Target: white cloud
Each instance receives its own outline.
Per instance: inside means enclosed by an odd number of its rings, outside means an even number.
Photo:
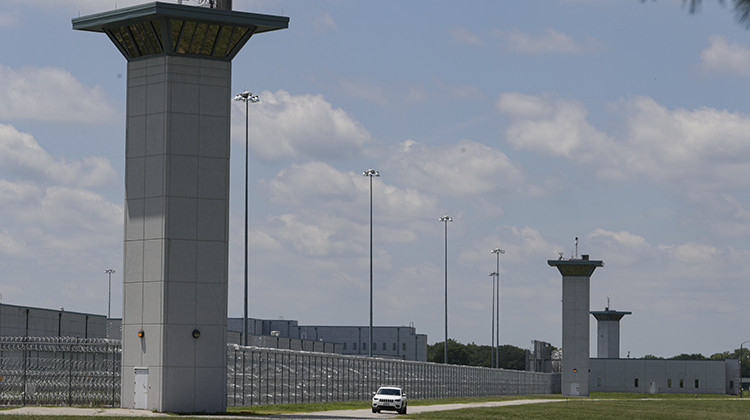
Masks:
[[[750,127],[750,116],[712,108],[686,109],[669,109],[648,97],[636,97],[621,101],[612,108],[623,121],[625,129],[615,137],[599,130],[588,121],[588,111],[580,102],[542,95],[536,96],[514,93],[504,93],[498,99],[497,108],[500,113],[511,117],[512,122],[506,133],[506,139],[514,147],[588,163],[597,169],[599,175],[606,178],[625,179],[632,175],[641,175],[658,182],[681,187],[684,192],[692,194],[719,188],[750,186],[750,146],[746,140]]]
[[[629,266],[635,264],[639,261],[643,261],[648,258],[651,248],[644,237],[625,231],[611,231],[599,228],[591,232],[587,237],[590,248],[595,249],[598,254],[606,258],[611,263],[623,266]]]
[[[693,190],[700,188],[724,188],[730,186],[749,186],[750,180],[745,176],[750,170],[750,145],[747,141],[747,134],[750,130],[750,116],[712,108],[702,108],[691,110],[680,108],[670,110],[648,97],[637,97],[622,103],[626,113],[628,132],[616,149],[609,150],[617,159],[620,174],[641,173],[663,182],[675,183]]]
[[[384,166],[407,185],[418,187],[436,195],[461,196],[471,196],[491,192],[502,191],[506,192],[519,190],[524,180],[522,172],[500,151],[470,140],[463,140],[451,145],[439,147],[431,147],[412,140],[407,140],[391,148],[389,159]]]
[[[99,194],[85,189],[54,186],[45,186],[34,183],[0,180],[0,201],[4,204],[0,210],[0,232],[13,246],[4,250],[22,259],[35,258],[53,260],[58,264],[67,265],[79,261],[83,256],[98,252],[97,247],[106,247],[110,249],[121,244],[121,229],[123,217],[122,207],[109,201]],[[27,250],[25,254],[17,254],[18,250]]]
[[[26,120],[80,123],[97,123],[110,122],[119,118],[119,114],[109,103],[107,96],[101,88],[85,86],[67,71],[53,67],[30,67],[15,69],[0,64],[0,95],[3,99],[0,103],[0,120]]]
[[[705,71],[710,72],[733,74],[741,76],[750,76],[750,48],[738,43],[729,42],[726,38],[718,35],[714,35],[709,38],[710,45],[701,51],[700,57],[702,66]]]
[[[264,160],[276,160],[284,158],[320,158],[333,159],[359,156],[365,143],[370,142],[370,133],[340,108],[335,108],[320,95],[294,95],[282,90],[274,92],[266,91],[260,94],[262,102],[249,106],[249,135],[253,152]],[[244,137],[244,104],[237,102],[234,107],[235,137]]]
[[[548,96],[535,96],[518,93],[504,93],[499,98],[496,105],[499,112],[513,117],[513,123],[506,133],[506,140],[515,147],[554,155],[586,160],[592,160],[595,156],[595,152],[608,142],[606,134],[598,130],[587,122],[588,111],[582,103],[571,100],[565,100]]]
[[[327,164],[318,161],[301,164],[294,164],[282,170],[270,181],[263,181],[271,194],[271,200],[285,205],[300,206],[313,202],[329,203],[333,200],[350,200],[357,196],[358,192],[355,183],[355,174],[341,172]]]
[[[335,29],[336,25],[335,21],[331,15],[327,11],[314,19],[315,26],[318,30],[327,29]]]
[[[607,241],[611,243],[614,243],[623,247],[632,249],[639,248],[646,248],[647,244],[645,240],[642,236],[637,235],[624,231],[615,232],[599,228],[594,230],[588,237],[591,239],[596,239],[602,241]]]
[[[348,95],[360,99],[382,106],[385,106],[388,102],[385,92],[381,86],[363,81],[353,81],[346,79],[342,79],[339,83],[340,88]]]
[[[464,28],[458,28],[451,31],[451,33],[456,40],[463,43],[473,45],[477,45],[481,44],[481,38],[476,34],[471,32]]]
[[[716,261],[720,252],[719,249],[711,245],[691,242],[679,245],[659,245],[660,250],[679,262],[687,264],[700,264],[712,261]]]
[[[584,42],[578,42],[566,34],[549,29],[543,33],[538,35],[532,35],[516,31],[502,34],[506,48],[510,51],[523,54],[536,55],[549,54],[578,55],[592,52],[599,48],[598,42],[592,39],[588,39]]]
[[[335,249],[339,251],[346,249],[340,241],[332,241],[331,238],[334,234],[336,230],[323,226],[328,224],[325,219],[331,219],[326,215],[322,215],[318,218],[309,222],[303,222],[296,214],[285,214],[272,218],[270,221],[272,225],[276,225],[274,231],[275,235],[282,241],[291,244],[295,249],[308,255],[317,256],[327,255]]]
[[[293,164],[279,172],[273,179],[261,182],[269,192],[271,201],[279,204],[301,208],[311,212],[320,212],[337,215],[363,223],[370,222],[366,211],[369,207],[369,179],[360,173],[342,172],[323,162],[309,162],[302,164]],[[373,179],[374,200],[373,201],[375,220],[387,220],[388,224],[395,223],[397,229],[426,213],[435,211],[436,200],[413,189],[401,189],[385,181],[395,178],[390,174],[384,172],[382,177]],[[401,241],[405,238],[412,238],[412,234],[394,231],[388,234],[395,241]],[[314,208],[309,206],[314,203]]]
[[[14,26],[17,22],[18,21],[17,17],[9,13],[1,12],[0,13],[0,27],[7,27]]]
[[[70,185],[88,187],[101,186],[117,182],[117,174],[108,159],[101,157],[85,157],[80,160],[55,159],[42,148],[30,134],[20,132],[10,125],[0,124],[0,173],[6,176],[31,178],[54,184]]]

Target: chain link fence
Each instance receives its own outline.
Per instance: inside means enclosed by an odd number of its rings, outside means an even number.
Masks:
[[[120,406],[120,397],[121,345],[119,341],[103,339],[83,339],[67,337],[0,337],[0,406],[33,405]]]
[[[272,349],[228,345],[228,381],[227,388],[228,406],[340,401],[369,399],[374,391],[381,385],[401,385],[409,397],[414,399],[521,394],[543,394],[560,393],[560,374],[554,374],[419,362]]]
[[[239,346],[231,344],[227,348],[227,406],[238,406],[271,404],[365,400],[381,385],[400,385],[412,399],[519,394],[547,394],[560,392],[560,374],[552,374],[363,357],[335,354]],[[0,406],[38,405],[120,406],[121,368],[121,343],[117,340],[58,337],[0,337]]]

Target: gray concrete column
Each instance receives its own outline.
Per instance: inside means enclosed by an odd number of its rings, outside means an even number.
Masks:
[[[286,28],[289,18],[164,3],[151,3],[73,19],[74,29],[106,33],[128,62],[126,148],[121,407],[180,413],[223,413],[226,408],[226,374],[230,125],[231,83],[231,60],[253,34]]]
[[[598,320],[597,331],[597,358],[620,358],[620,320],[626,315],[632,314],[632,312],[622,311],[615,311],[605,307],[605,311],[592,311],[591,314]]]
[[[604,265],[602,261],[589,260],[588,255],[583,255],[582,259],[560,260],[547,260],[550,266],[557,267],[562,276],[562,351],[563,355],[562,366],[562,394],[570,396],[589,396],[589,339],[590,277],[596,268]]]

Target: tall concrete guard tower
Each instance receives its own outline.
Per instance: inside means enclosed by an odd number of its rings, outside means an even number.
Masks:
[[[253,34],[288,28],[288,17],[233,12],[230,0],[220,0],[221,9],[155,2],[72,19],[73,29],[105,33],[127,60],[127,98],[124,257],[124,294],[122,332],[122,407],[181,413],[196,412],[223,412],[226,408],[226,346],[230,129],[231,61]]]
[[[626,311],[616,311],[606,307],[604,311],[595,311],[589,312],[598,320],[597,331],[597,358],[619,358],[620,342],[620,320],[626,315],[632,314],[632,312]]]
[[[582,259],[560,260],[547,260],[550,266],[557,267],[562,276],[562,350],[563,354],[562,365],[562,394],[572,396],[589,396],[589,344],[590,278],[596,268],[604,266],[602,261],[590,260],[588,255],[582,255]]]

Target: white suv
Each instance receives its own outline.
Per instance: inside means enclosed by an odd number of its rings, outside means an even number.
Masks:
[[[376,393],[374,393],[372,400],[372,413],[378,413],[382,410],[394,410],[401,414],[406,414],[407,410],[407,399],[406,394],[403,393],[401,388],[396,386],[385,386],[379,388]]]

